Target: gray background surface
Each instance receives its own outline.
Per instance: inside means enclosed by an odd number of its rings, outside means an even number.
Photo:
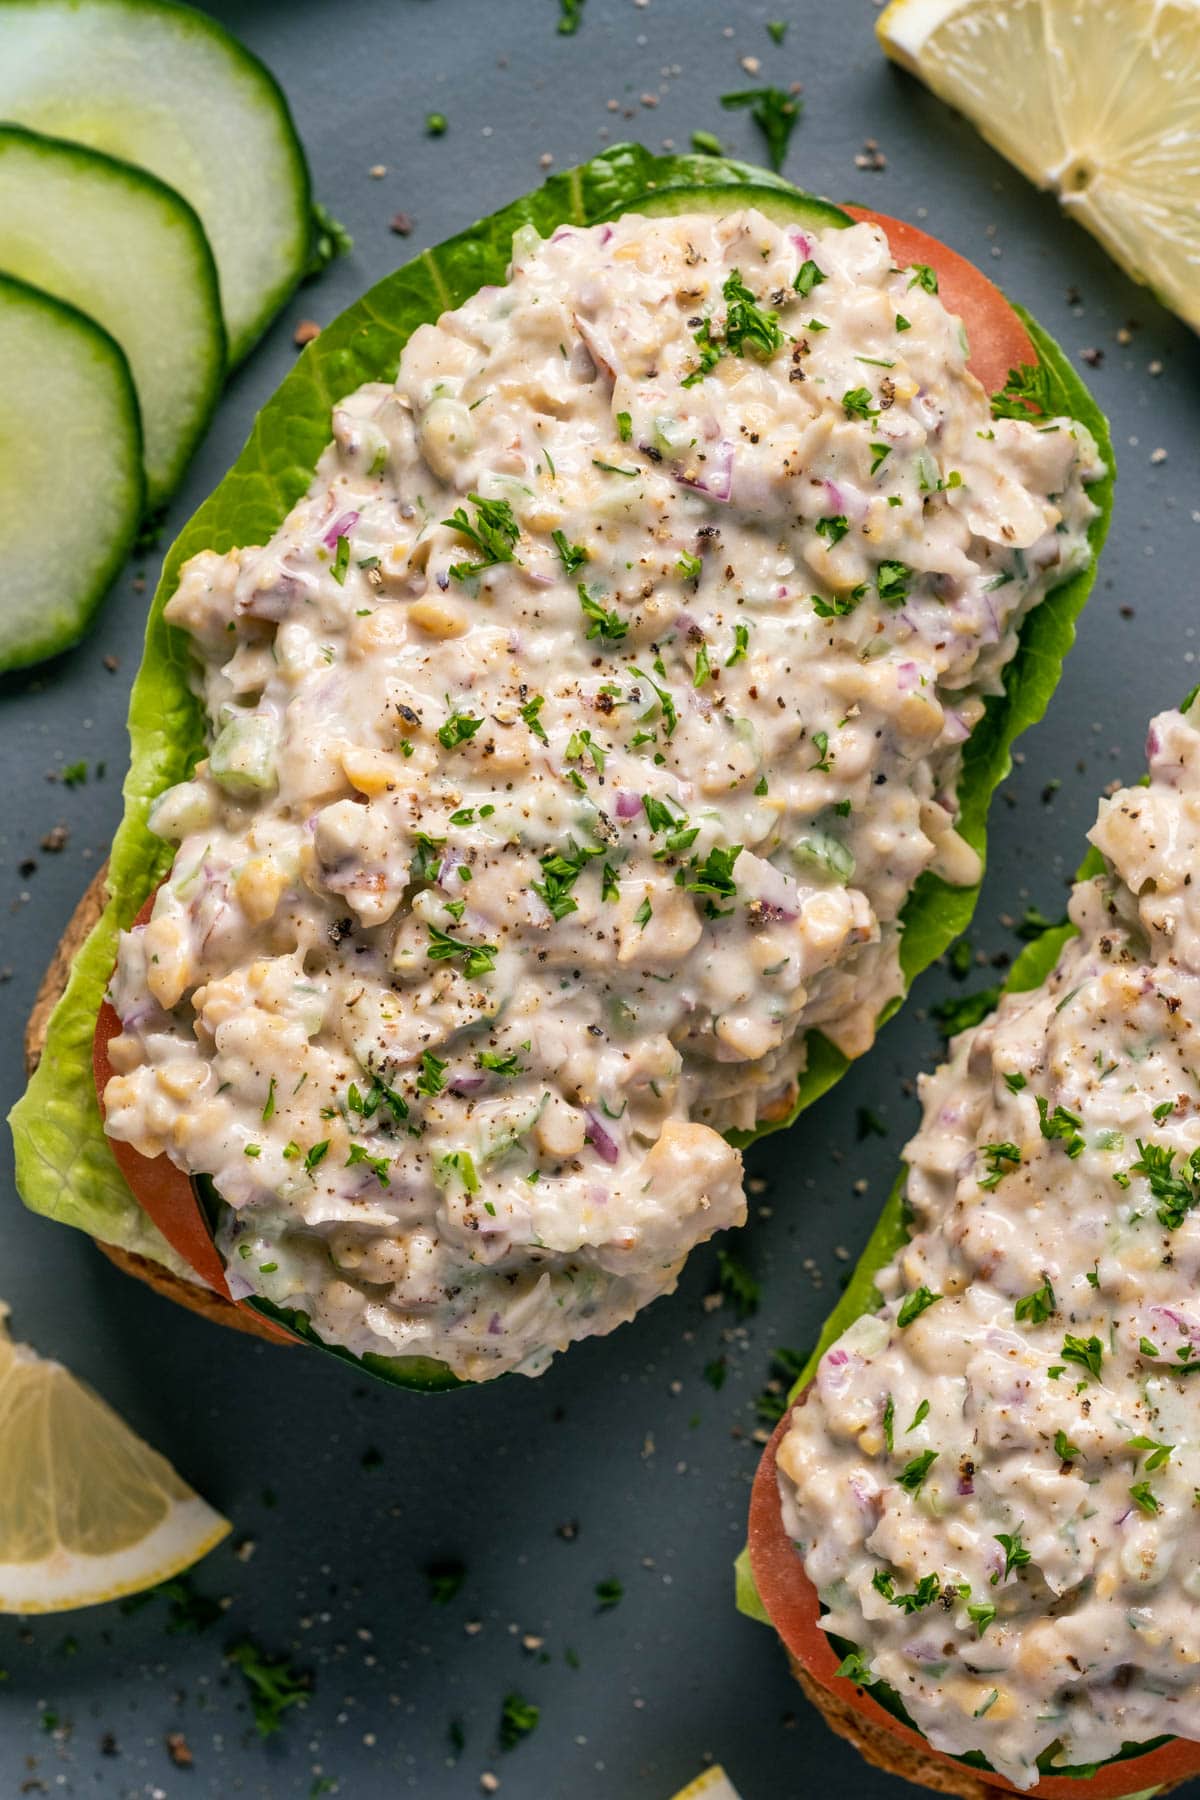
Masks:
[[[842,1086],[795,1129],[751,1153],[755,1216],[738,1247],[764,1285],[761,1310],[745,1324],[703,1302],[714,1281],[712,1249],[695,1256],[679,1291],[611,1338],[580,1345],[545,1377],[428,1400],[366,1385],[327,1358],[275,1351],[194,1321],[112,1271],[84,1240],[23,1213],[12,1190],[9,1147],[0,1151],[3,1221],[0,1282],[19,1331],[84,1374],[231,1518],[252,1549],[220,1549],[195,1574],[196,1588],[229,1601],[225,1618],[202,1635],[170,1633],[165,1603],[0,1625],[0,1794],[350,1796],[472,1796],[492,1769],[504,1800],[665,1800],[711,1756],[724,1762],[746,1800],[900,1795],[902,1785],[867,1769],[806,1708],[771,1634],[732,1612],[731,1575],[757,1456],[755,1403],[778,1345],[807,1348],[874,1219],[915,1116],[912,1079],[938,1052],[928,1008],[956,984],[938,969]],[[214,7],[274,69],[290,97],[322,197],[354,232],[356,250],[296,298],[229,389],[169,518],[164,544],[233,460],[257,409],[292,363],[295,322],[329,319],[390,267],[537,183],[543,154],[561,168],[624,136],[685,148],[693,128],[713,129],[735,153],[758,157],[761,144],[747,115],[722,113],[717,96],[760,80],[804,82],[806,108],[786,168],[797,182],[927,223],[1028,305],[1070,352],[1104,351],[1089,380],[1112,417],[1121,470],[1113,537],[1049,720],[1030,735],[993,813],[993,857],[971,942],[981,964],[1018,949],[1012,926],[1031,902],[1056,917],[1099,793],[1114,777],[1139,773],[1146,719],[1196,681],[1194,571],[1200,548],[1200,455],[1193,426],[1200,365],[1196,342],[937,101],[886,66],[874,45],[872,2],[588,0],[578,36],[557,36],[555,0],[316,0]],[[85,646],[39,672],[0,684],[0,1007],[0,1094],[6,1106],[21,1091],[20,1030],[41,970],[116,824],[125,751],[123,718],[155,556],[124,574]],[[270,1745],[259,1741],[223,1647],[245,1631],[315,1674],[312,1701]],[[537,1733],[505,1755],[495,1742],[502,1697],[516,1689],[543,1709]],[[426,1565],[461,1557],[467,1578],[449,1606],[430,1602]],[[625,1590],[619,1607],[598,1613],[594,1586],[616,1576]],[[71,829],[65,852],[45,855],[38,841],[60,819]],[[184,1731],[195,1767],[174,1768],[164,1742]],[[882,146],[886,171],[855,167],[866,136]],[[92,776],[69,790],[54,773],[84,757]],[[447,136],[428,139],[422,119],[434,107],[448,115]],[[416,222],[407,243],[388,231],[399,209]],[[764,30],[768,17],[791,22],[782,50]],[[716,1392],[702,1372],[719,1357],[728,1377]],[[865,1105],[888,1129],[863,1138]]]

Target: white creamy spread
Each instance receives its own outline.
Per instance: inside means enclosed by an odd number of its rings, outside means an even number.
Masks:
[[[970,882],[977,861],[954,832],[960,749],[1001,677],[1024,613],[1086,558],[1096,448],[1082,426],[994,419],[931,275],[893,269],[883,232],[866,224],[817,236],[744,212],[517,234],[511,276],[410,337],[393,387],[370,383],[340,402],[313,484],[266,546],[193,557],[167,610],[199,655],[213,742],[192,778],[160,797],[151,824],[179,850],[147,924],[124,935],[112,991],[123,1025],[105,1098],[108,1133],[212,1178],[230,1208],[219,1238],[237,1290],[305,1311],[321,1337],[359,1353],[434,1355],[469,1378],[542,1369],[555,1348],[615,1325],[672,1284],[693,1245],[745,1217],[739,1157],[718,1133],[786,1109],[810,1027],[853,1056],[869,1046],[880,1009],[901,991],[898,914],[923,870]]]
[[[860,1318],[826,1354],[778,1450],[786,1522],[825,1605],[824,1627],[857,1646],[869,1673],[889,1683],[934,1747],[954,1753],[978,1750],[1016,1786],[1037,1782],[1036,1758],[1054,1744],[1059,1765],[1096,1762],[1164,1734],[1200,1739],[1200,1384],[1200,1110],[1200,737],[1195,716],[1164,713],[1150,728],[1150,782],[1104,800],[1091,838],[1106,858],[1107,872],[1076,886],[1069,912],[1078,930],[1043,987],[1006,997],[992,1018],[956,1039],[950,1061],[922,1083],[924,1123],[906,1151],[913,1239],[879,1280],[883,1311]]]

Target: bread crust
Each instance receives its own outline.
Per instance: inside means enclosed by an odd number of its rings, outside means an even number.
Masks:
[[[961,1800],[1013,1800],[1010,1791],[990,1784],[984,1771],[975,1772],[967,1765],[948,1766],[936,1757],[929,1757],[861,1713],[852,1700],[834,1694],[814,1679],[794,1658],[788,1657],[792,1672],[805,1694],[834,1732],[851,1743],[867,1763],[936,1793],[961,1796]],[[1155,1784],[1155,1798],[1177,1790],[1186,1778]],[[1081,1795],[1086,1796],[1088,1782],[1080,1781]],[[1037,1788],[1031,1791],[1030,1800],[1036,1800]]]
[[[266,1322],[249,1310],[237,1306],[206,1287],[186,1281],[168,1269],[140,1255],[96,1240],[97,1247],[112,1263],[168,1299],[209,1320],[278,1345],[287,1341]],[[71,917],[39,987],[24,1032],[24,1051],[27,1073],[32,1075],[40,1060],[52,1011],[65,989],[74,957],[103,912],[107,898],[105,865],[93,878]]]

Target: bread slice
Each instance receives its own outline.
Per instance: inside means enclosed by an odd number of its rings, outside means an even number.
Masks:
[[[789,1657],[793,1674],[806,1695],[833,1731],[851,1743],[868,1763],[935,1793],[960,1796],[962,1800],[999,1800],[1012,1789],[995,1786],[984,1770],[977,1771],[964,1764],[950,1764],[934,1753],[927,1754],[864,1715],[851,1700],[834,1695],[813,1678],[799,1663]],[[1154,1800],[1178,1789],[1190,1776],[1153,1785]],[[1089,1781],[1079,1780],[1081,1800],[1086,1800]],[[1030,1790],[1030,1800],[1037,1800],[1038,1788]]]
[[[165,1297],[210,1320],[276,1344],[287,1342],[270,1324],[246,1308],[239,1307],[204,1286],[184,1280],[171,1271],[142,1256],[96,1240],[98,1248],[121,1270],[138,1278]],[[51,1015],[65,988],[74,956],[99,918],[106,903],[106,868],[102,868],[88,886],[67,926],[39,988],[25,1029],[24,1048],[27,1073],[32,1074],[40,1060]]]

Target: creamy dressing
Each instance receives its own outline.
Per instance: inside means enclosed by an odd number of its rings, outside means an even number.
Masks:
[[[868,1048],[882,1007],[901,992],[898,914],[922,871],[971,882],[978,862],[954,831],[960,751],[1014,650],[1021,617],[1086,558],[1096,447],[1075,423],[994,419],[931,275],[893,269],[884,234],[870,224],[814,235],[744,212],[517,234],[510,278],[412,334],[393,387],[371,383],[341,401],[313,484],[266,546],[193,557],[167,610],[195,645],[212,736],[209,755],[153,808],[152,828],[179,846],[149,922],[123,936],[112,991],[123,1025],[105,1098],[108,1133],[213,1178],[229,1209],[219,1235],[235,1289],[306,1311],[320,1336],[360,1353],[434,1355],[470,1379],[540,1368],[571,1339],[608,1330],[673,1283],[693,1244],[745,1217],[739,1156],[718,1134],[787,1110],[813,1026],[851,1057]]]
[[[823,1626],[857,1646],[869,1673],[890,1683],[932,1745],[950,1752],[980,1751],[1017,1786],[1034,1785],[1038,1755],[1057,1743],[1059,1764],[1093,1763],[1163,1734],[1200,1739],[1200,1389],[1190,1371],[1200,1359],[1200,971],[1200,733],[1196,714],[1164,713],[1149,731],[1150,782],[1103,801],[1091,838],[1106,858],[1106,873],[1076,886],[1069,913],[1078,930],[1043,987],[1005,998],[992,1018],[956,1039],[949,1063],[922,1081],[923,1125],[906,1150],[913,1239],[878,1280],[886,1305],[855,1323],[824,1356],[806,1404],[796,1409],[778,1455],[786,1523],[828,1611]]]

